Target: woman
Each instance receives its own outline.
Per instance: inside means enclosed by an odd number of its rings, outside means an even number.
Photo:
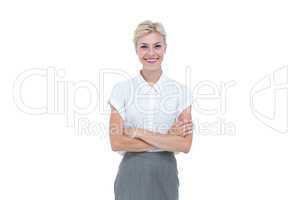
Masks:
[[[123,156],[114,185],[115,199],[120,200],[174,200],[178,199],[178,188],[179,184],[177,167],[177,163],[174,153],[182,152],[188,153],[191,147],[192,141],[192,121],[191,110],[192,96],[190,90],[186,87],[175,81],[167,77],[162,70],[161,65],[167,47],[166,40],[166,35],[163,26],[159,23],[154,23],[150,21],[144,21],[137,26],[134,35],[134,42],[137,55],[142,65],[142,70],[139,71],[138,75],[128,80],[117,83],[113,89],[109,101],[111,106],[110,125],[110,142],[113,151],[120,152]]]

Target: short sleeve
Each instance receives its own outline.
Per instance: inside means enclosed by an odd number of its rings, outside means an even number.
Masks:
[[[192,93],[190,89],[188,87],[184,86],[182,86],[182,89],[180,94],[179,97],[178,110],[177,117],[187,108],[191,105],[192,105],[193,101]]]
[[[111,92],[111,94],[107,102],[107,103],[111,105],[118,111],[124,121],[125,119],[125,105],[126,93],[124,90],[124,82],[120,82],[116,84],[115,84]],[[124,156],[126,152],[124,151],[116,151],[122,156]]]
[[[124,82],[120,82],[116,84],[115,84],[111,92],[111,94],[107,102],[107,103],[112,105],[119,113],[124,121],[125,117],[125,106],[126,92],[124,90]]]

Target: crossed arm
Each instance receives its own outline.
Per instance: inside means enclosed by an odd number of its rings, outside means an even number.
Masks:
[[[110,117],[110,140],[111,146],[113,151],[122,151],[139,152],[146,151],[152,149],[156,147],[168,151],[181,152],[188,153],[191,147],[192,143],[192,127],[191,106],[185,109],[180,115],[177,120],[170,129],[167,134],[159,134],[145,129],[135,128],[124,128],[124,122],[117,110],[112,106],[111,107],[112,111]]]

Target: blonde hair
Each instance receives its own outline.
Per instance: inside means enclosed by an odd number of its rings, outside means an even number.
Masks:
[[[163,38],[165,45],[166,43],[166,34],[165,30],[163,26],[160,22],[153,22],[149,20],[146,20],[138,24],[137,28],[135,30],[133,40],[136,49],[137,45],[137,42],[141,37],[151,33],[154,32],[159,33]]]

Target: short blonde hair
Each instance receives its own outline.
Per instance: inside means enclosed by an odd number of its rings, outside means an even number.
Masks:
[[[166,43],[166,34],[165,30],[163,26],[160,22],[153,22],[149,20],[142,21],[144,22],[139,23],[134,33],[133,41],[136,49],[137,45],[137,42],[141,37],[151,33],[154,32],[159,33],[163,38],[165,45]]]

